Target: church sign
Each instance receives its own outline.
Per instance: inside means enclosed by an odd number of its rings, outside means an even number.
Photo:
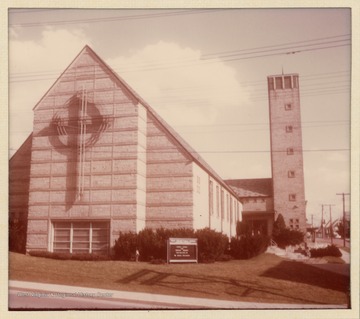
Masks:
[[[167,263],[198,263],[198,244],[196,238],[170,238],[167,242]]]

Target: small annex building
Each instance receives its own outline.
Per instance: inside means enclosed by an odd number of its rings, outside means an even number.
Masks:
[[[242,221],[247,224],[252,234],[261,234],[270,236],[272,233],[274,218],[273,184],[272,178],[262,178],[258,179],[240,179],[224,180],[235,192],[238,196],[243,206],[242,217]]]
[[[139,96],[89,47],[85,46],[34,108],[33,132],[10,160],[10,218],[27,222],[26,251],[37,250],[77,253],[109,253],[120,233],[128,231],[138,232],[146,227],[153,228],[189,228],[198,229],[209,227],[230,237],[236,236],[236,223],[241,219],[242,205],[235,191],[202,159],[198,153]]]

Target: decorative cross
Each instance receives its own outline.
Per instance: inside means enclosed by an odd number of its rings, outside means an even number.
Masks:
[[[100,134],[108,128],[109,124],[109,118],[102,116],[94,103],[88,102],[87,92],[84,88],[81,95],[81,99],[77,93],[70,99],[65,108],[67,109],[57,112],[52,119],[52,126],[56,128],[57,138],[57,143],[54,144],[62,146],[58,150],[60,153],[64,149],[72,148],[77,150],[77,198],[81,200],[84,189],[84,169],[86,148],[92,146],[98,141]]]

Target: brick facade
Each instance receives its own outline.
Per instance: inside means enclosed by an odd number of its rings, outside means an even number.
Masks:
[[[16,189],[21,165],[14,165],[10,195],[21,199],[23,210],[28,211],[27,250],[44,250],[67,249],[81,251],[96,249],[97,245],[104,244],[102,237],[108,236],[108,253],[121,232],[128,231],[138,232],[146,227],[191,228],[201,228],[210,226],[209,217],[208,183],[211,176],[221,185],[228,196],[235,200],[235,195],[203,160],[198,156],[194,158],[189,146],[121,79],[111,71],[87,45],[34,108],[34,130],[31,138],[32,144],[28,150],[29,190]],[[195,195],[196,178],[202,175],[203,193]],[[223,231],[229,235],[231,231],[230,222],[224,221],[230,225]],[[16,205],[13,199],[9,210],[13,211]]]
[[[297,74],[269,76],[268,81],[270,123],[271,147],[271,156],[275,220],[278,214],[283,214],[286,225],[291,228],[306,232],[306,211],[303,164],[301,121],[300,99],[299,88],[299,79]]]

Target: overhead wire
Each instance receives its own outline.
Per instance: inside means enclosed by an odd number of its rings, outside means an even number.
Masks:
[[[144,64],[140,64],[126,65],[126,67],[118,67],[120,66],[113,67],[116,72],[126,73],[140,71],[149,71],[190,66],[199,66],[210,63],[219,63],[237,60],[263,57],[277,55],[283,55],[289,52],[298,52],[311,51],[321,49],[335,48],[339,45],[334,45],[323,47],[314,47],[315,46],[321,46],[324,44],[334,43],[340,41],[350,41],[350,39],[338,40],[308,44],[298,46],[288,47],[289,43],[274,45],[268,47],[275,48],[270,50],[260,50],[262,47],[246,49],[239,51],[252,51],[249,53],[241,53],[237,54],[238,58],[227,59],[225,55],[224,58],[217,56],[213,58],[203,59],[198,60],[193,58],[183,58],[175,61],[171,58],[168,62],[164,60],[151,62],[148,61]],[[46,71],[44,72],[19,72],[10,74],[10,78],[22,78],[26,77],[32,79],[35,77],[47,76],[59,74],[57,71]],[[263,53],[275,51],[281,51],[276,53],[258,55],[259,53]],[[298,43],[306,43],[315,41],[315,40],[299,41]],[[325,38],[318,38],[316,41],[320,41],[331,38],[330,36]],[[339,46],[347,46],[351,43],[347,43]],[[309,46],[312,46],[315,48],[304,49]],[[294,50],[298,48],[304,48],[300,50]],[[296,42],[292,42],[289,44],[296,44]],[[335,39],[340,36],[334,36]]]
[[[219,9],[215,8],[213,9],[185,9],[167,12],[146,14],[129,15],[125,16],[119,16],[100,18],[77,19],[67,20],[48,21],[38,22],[18,23],[10,24],[10,26],[15,27],[34,27],[46,25],[64,25],[88,23],[99,23],[119,21],[136,20],[142,19],[170,17],[182,15],[189,15],[196,14],[211,13],[222,10],[227,10],[225,9]]]

